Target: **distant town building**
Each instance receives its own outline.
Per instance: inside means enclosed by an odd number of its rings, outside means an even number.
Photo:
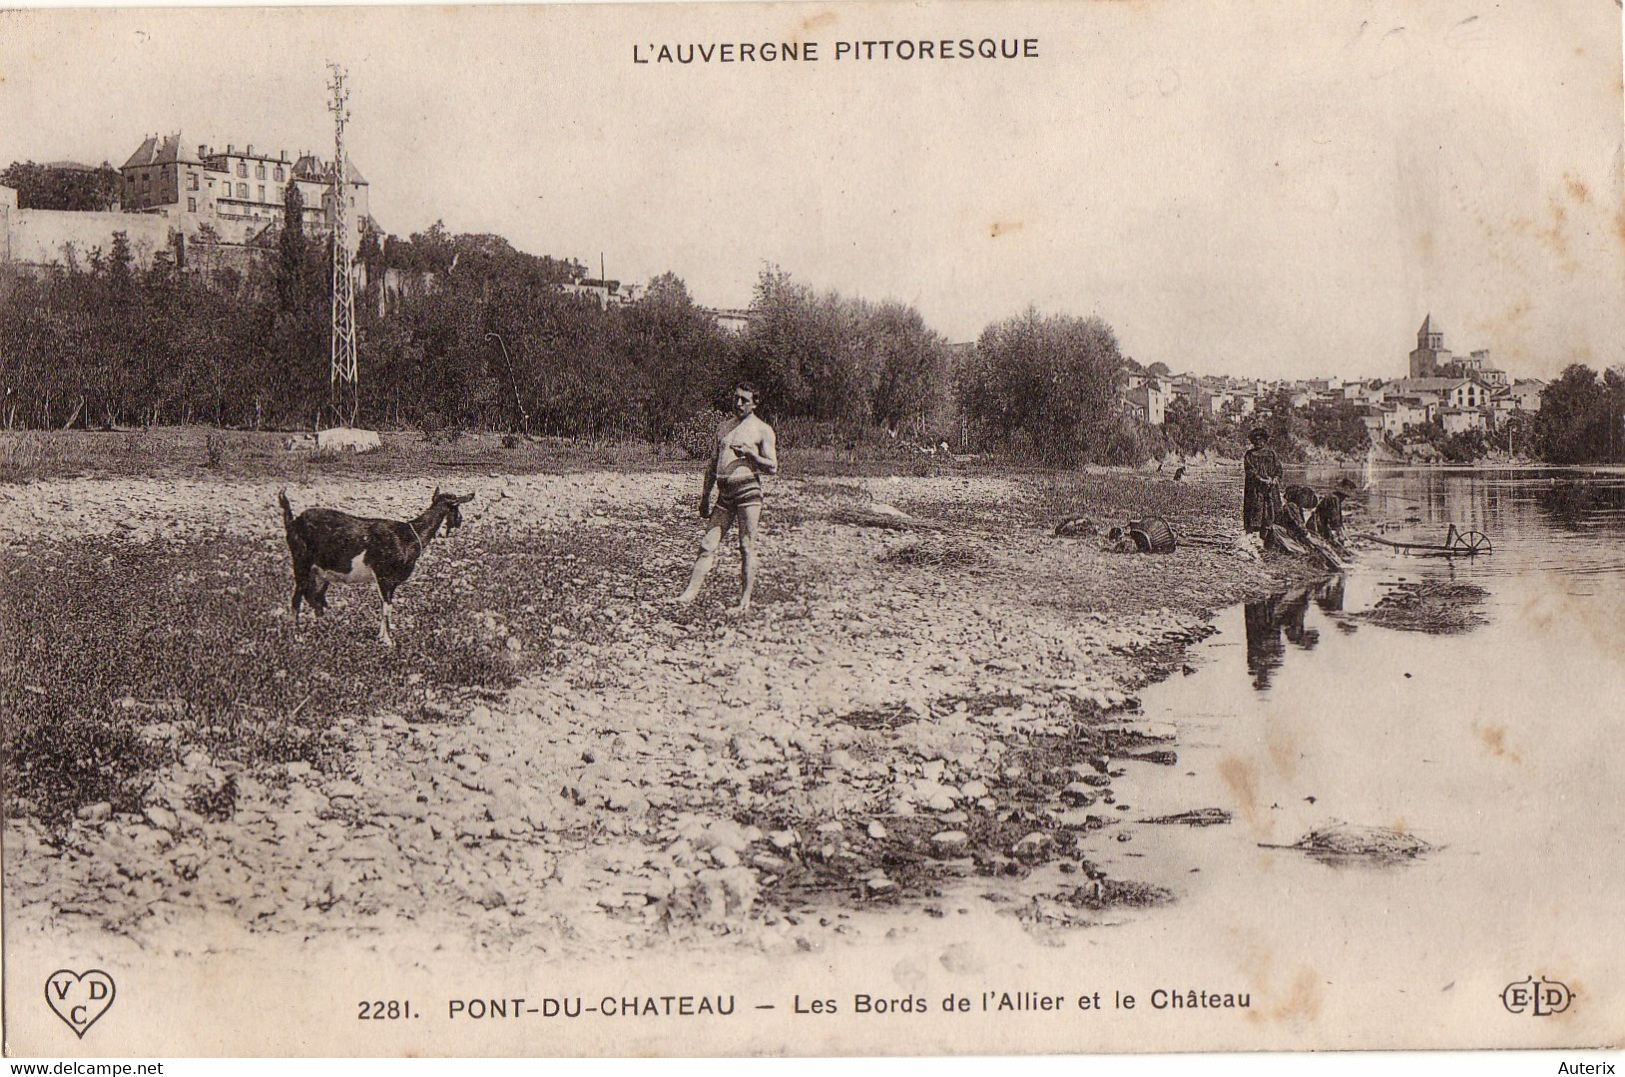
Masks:
[[[1439,417],[1442,428],[1446,434],[1458,434],[1476,430],[1485,430],[1487,425],[1484,411],[1474,408],[1447,407],[1439,410]]]
[[[1541,406],[1541,394],[1546,386],[1545,382],[1538,379],[1520,379],[1507,390],[1507,396],[1514,401],[1515,410],[1534,412],[1539,411]]]
[[[1489,359],[1489,353],[1487,349],[1474,350],[1467,359],[1458,358],[1451,363],[1447,373],[1457,376],[1473,378],[1492,388],[1506,388],[1509,381],[1506,372],[1493,366]]]
[[[1157,387],[1156,382],[1148,382],[1136,388],[1121,393],[1125,414],[1154,426],[1164,425],[1168,394]]]
[[[731,333],[742,333],[747,329],[753,316],[749,309],[741,308],[725,308],[703,307],[699,309],[709,314],[715,319],[719,327]],[[974,348],[974,343],[967,345],[959,345],[955,347]]]
[[[1509,385],[1506,373],[1492,365],[1488,349],[1475,350],[1465,357],[1457,357],[1445,346],[1443,330],[1433,321],[1429,312],[1418,331],[1417,346],[1409,355],[1409,379],[1454,378],[1471,378],[1491,388],[1500,388]]]
[[[1136,420],[1156,426],[1164,425],[1167,405],[1174,395],[1171,380],[1146,373],[1123,369],[1117,376],[1117,386],[1120,406],[1124,414]]]
[[[1409,354],[1409,378],[1414,379],[1434,378],[1441,375],[1441,367],[1451,360],[1451,353],[1444,345],[1444,333],[1433,322],[1429,312],[1417,333],[1417,347]]]
[[[591,278],[584,278],[560,285],[561,290],[569,294],[590,297],[604,309],[635,302],[638,297],[640,286],[631,284],[625,284],[617,280],[606,280]]]
[[[1439,403],[1449,407],[1478,407],[1487,405],[1493,393],[1489,386],[1473,378],[1458,377],[1400,378],[1391,383],[1384,394],[1385,399],[1401,396],[1432,395]]]

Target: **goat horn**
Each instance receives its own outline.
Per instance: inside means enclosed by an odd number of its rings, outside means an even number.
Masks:
[[[457,503],[460,504],[466,503],[473,500],[475,495],[471,493],[471,494],[463,496],[457,499]]]

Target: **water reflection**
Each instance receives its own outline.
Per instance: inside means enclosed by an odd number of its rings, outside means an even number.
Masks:
[[[1463,562],[1409,558],[1368,549],[1358,553],[1359,568],[1399,563],[1419,575],[1455,574],[1479,581],[1538,572],[1571,575],[1613,574],[1625,571],[1625,471],[1609,468],[1543,468],[1423,469],[1383,467],[1360,479],[1362,486],[1348,507],[1359,515],[1349,524],[1352,533],[1368,532],[1406,541],[1441,542],[1452,523],[1460,530],[1478,530],[1494,540],[1495,555]],[[1308,468],[1303,479],[1310,486],[1326,486],[1351,473],[1340,469]]]
[[[1263,691],[1268,688],[1272,674],[1283,663],[1289,643],[1303,650],[1311,650],[1319,643],[1319,630],[1305,626],[1305,616],[1311,601],[1324,612],[1335,613],[1343,610],[1345,581],[1341,575],[1317,584],[1303,585],[1259,601],[1247,603],[1244,609],[1247,661],[1255,689]]]
[[[1625,484],[1590,480],[1564,480],[1552,479],[1539,489],[1536,498],[1540,506],[1557,525],[1567,530],[1584,530],[1596,525],[1600,517],[1616,515],[1625,509]]]

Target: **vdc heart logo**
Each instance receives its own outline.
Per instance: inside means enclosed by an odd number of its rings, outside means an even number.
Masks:
[[[107,973],[98,969],[80,973],[64,969],[52,973],[47,979],[45,986],[46,999],[52,1010],[82,1039],[86,1032],[110,1007],[114,1001],[115,987],[112,977]]]

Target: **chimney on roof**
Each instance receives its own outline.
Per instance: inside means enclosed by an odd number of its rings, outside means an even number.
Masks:
[[[247,155],[252,156],[254,152],[253,144],[247,144],[246,151]]]
[[[226,151],[228,155],[232,154],[234,151],[234,145],[229,143],[228,143]]]
[[[207,155],[207,146],[204,144],[198,144],[197,151],[198,157],[201,159]]]

